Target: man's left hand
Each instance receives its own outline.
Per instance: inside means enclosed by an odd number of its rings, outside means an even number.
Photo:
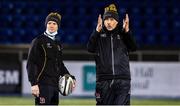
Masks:
[[[130,31],[129,30],[129,17],[127,13],[125,19],[123,19],[123,28],[125,31],[126,32]]]
[[[76,86],[76,80],[73,80],[73,87],[72,85],[73,92]]]

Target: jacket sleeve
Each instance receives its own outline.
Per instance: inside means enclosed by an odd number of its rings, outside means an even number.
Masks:
[[[101,34],[95,30],[96,31],[92,31],[94,32],[92,33],[88,43],[87,46],[88,52],[95,53],[97,45],[98,40],[97,40],[99,35]]]
[[[76,80],[75,76],[71,75],[65,66],[63,62],[61,64],[62,68],[61,66],[62,74],[62,75],[69,74],[72,78],[72,79]]]
[[[123,31],[122,34],[123,32],[123,41],[125,44],[129,52],[131,52],[136,51],[137,47],[136,43],[133,37],[131,32],[130,31],[128,32]]]
[[[37,75],[38,68],[37,65],[37,60],[39,56],[40,58],[39,53],[39,49],[37,48],[39,48],[37,39],[34,39],[31,44],[31,46],[29,50],[27,64],[26,69],[27,67],[28,78],[32,86],[37,84],[37,77],[36,79]]]

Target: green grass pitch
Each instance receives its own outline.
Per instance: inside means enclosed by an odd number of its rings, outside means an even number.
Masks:
[[[132,105],[180,105],[180,100],[175,99],[177,100],[169,99],[171,100],[166,99],[162,100],[164,99],[153,99],[155,100],[151,99],[132,99],[131,102]],[[12,97],[8,96],[10,97],[0,97],[0,105],[34,105],[34,99],[30,97]],[[60,100],[60,105],[95,105],[95,99],[81,99],[77,98],[79,99],[73,98],[65,98],[61,97]]]

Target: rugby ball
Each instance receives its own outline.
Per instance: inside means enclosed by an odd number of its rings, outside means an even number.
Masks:
[[[72,90],[74,81],[72,78],[69,74],[65,74],[65,75],[59,78],[59,91],[61,95],[66,96],[70,94],[71,94],[73,89]]]

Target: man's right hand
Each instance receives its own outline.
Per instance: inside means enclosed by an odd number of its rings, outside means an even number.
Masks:
[[[34,85],[32,86],[31,87],[32,95],[37,96],[35,97],[39,97],[39,93],[40,94],[38,85]]]
[[[99,15],[98,19],[97,28],[96,26],[96,31],[99,32],[102,30],[102,20],[101,15]]]

